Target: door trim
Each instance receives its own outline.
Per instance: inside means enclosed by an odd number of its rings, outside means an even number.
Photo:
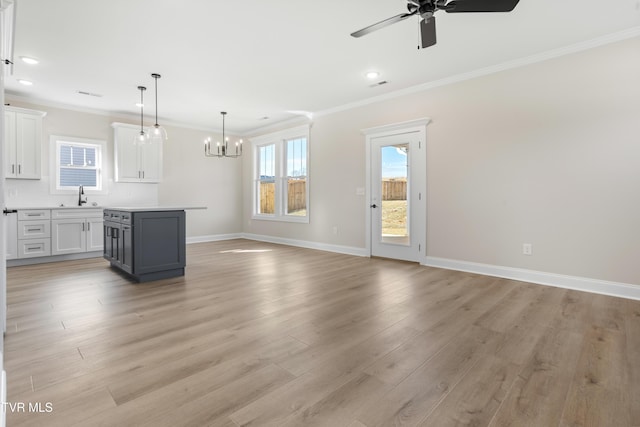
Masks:
[[[390,124],[369,128],[362,129],[361,132],[365,137],[365,148],[366,154],[365,159],[366,163],[365,168],[366,172],[365,181],[365,203],[364,207],[365,211],[365,247],[369,257],[372,255],[372,218],[370,204],[372,196],[371,179],[371,143],[373,139],[393,135],[409,133],[417,133],[426,150],[426,130],[427,126],[432,120],[428,118],[422,118],[408,121]],[[426,202],[427,198],[426,189],[426,157],[425,160],[425,169],[422,175],[423,181],[424,193],[421,201],[425,215],[425,225],[424,229],[426,234]],[[424,255],[420,258],[426,257],[427,250],[426,245],[426,235],[421,252]]]

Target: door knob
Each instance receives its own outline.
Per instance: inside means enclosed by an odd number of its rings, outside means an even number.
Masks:
[[[371,208],[375,208],[379,207],[375,204],[370,205]]]

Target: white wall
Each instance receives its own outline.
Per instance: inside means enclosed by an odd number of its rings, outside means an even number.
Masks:
[[[249,233],[361,248],[365,245],[365,210],[368,202],[356,194],[356,188],[365,186],[365,140],[361,129],[426,117],[434,120],[427,128],[428,231],[427,252],[429,256],[627,283],[640,284],[640,112],[640,41],[639,37],[571,55],[316,118],[310,133],[310,224],[293,224],[251,220],[251,155],[244,159],[244,230]],[[533,256],[522,256],[522,243],[533,243]],[[331,232],[333,226],[338,226],[338,236]]]
[[[113,160],[114,162],[113,130],[110,124],[116,121],[120,121],[106,115],[91,114],[16,101],[8,95],[7,102],[14,106],[39,110],[47,113],[43,121],[41,160],[41,179],[37,180],[5,179],[6,204],[11,207],[46,206],[73,205],[77,204],[78,195],[74,193],[60,195],[50,193],[50,135],[69,136],[107,141],[107,151],[103,153],[106,166],[103,170],[103,174],[108,193],[107,195],[88,194],[88,202],[96,202],[101,206],[156,205],[158,198],[158,184],[143,184],[115,183],[113,179],[114,173]]]
[[[205,159],[203,153],[203,141],[206,136],[217,136],[207,132],[168,126],[169,141],[165,143],[163,151],[164,180],[161,184],[117,183],[113,181],[114,169],[113,122],[125,122],[137,124],[135,119],[127,121],[121,117],[89,113],[28,103],[8,97],[7,102],[14,106],[34,109],[47,112],[43,122],[42,155],[42,180],[5,180],[6,206],[13,207],[72,205],[77,204],[77,194],[62,195],[50,193],[49,138],[51,134],[102,140],[107,141],[105,176],[108,191],[107,195],[88,194],[89,202],[96,202],[103,207],[114,206],[195,205],[209,208],[202,211],[187,211],[187,237],[212,235],[239,232],[241,227],[239,215],[242,200],[238,192],[241,178],[241,164],[230,159]]]
[[[214,140],[221,139],[221,135],[181,128],[167,128],[170,140],[165,144],[164,155],[164,181],[159,185],[158,198],[160,205],[206,206],[206,210],[187,210],[187,237],[211,238],[215,236],[242,232],[242,193],[242,163],[240,159],[224,158],[212,158],[204,156],[204,138],[210,135]]]
[[[296,224],[251,220],[252,157],[249,149],[241,160],[204,158],[202,142],[207,132],[168,126],[170,140],[164,149],[164,181],[160,184],[110,184],[108,196],[94,198],[102,205],[184,204],[208,206],[208,210],[188,212],[187,235],[194,239],[242,232],[364,249],[366,200],[356,194],[357,187],[365,187],[365,140],[362,129],[424,117],[433,119],[427,130],[428,231],[426,252],[429,256],[627,283],[640,285],[640,147],[640,37],[536,64],[315,118],[310,134],[310,224]],[[113,161],[112,123],[123,119],[12,101],[13,105],[47,111],[43,141],[43,181],[6,180],[7,206],[73,203],[75,196],[64,200],[48,192],[48,137],[50,133],[108,140],[109,163]],[[534,256],[521,255],[522,243],[533,243]]]

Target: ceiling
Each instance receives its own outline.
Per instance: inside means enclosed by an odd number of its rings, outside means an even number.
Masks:
[[[351,32],[407,10],[405,0],[254,0],[234,1],[212,0],[18,0],[17,9],[13,75],[5,78],[6,93],[25,99],[138,117],[139,85],[146,85],[145,124],[153,124],[153,72],[163,75],[158,82],[159,124],[182,124],[202,129],[220,129],[220,110],[228,111],[226,126],[231,133],[246,134],[307,113],[316,113],[488,67],[640,27],[640,0],[522,0],[512,13],[436,14],[438,45],[419,51],[419,22],[416,16],[358,39],[350,37]],[[376,81],[370,81],[363,75],[372,68],[382,73]],[[18,57],[31,56],[40,60],[39,65],[26,65]],[[27,87],[17,83],[17,79],[30,79],[34,85]],[[78,90],[103,95],[96,97],[78,94]],[[370,87],[382,79],[389,83]]]

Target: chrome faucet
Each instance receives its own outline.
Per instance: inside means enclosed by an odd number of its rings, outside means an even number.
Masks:
[[[79,188],[79,193],[78,206],[82,206],[83,204],[87,203],[87,201],[86,196],[83,201],[84,190],[82,185],[80,185]]]

